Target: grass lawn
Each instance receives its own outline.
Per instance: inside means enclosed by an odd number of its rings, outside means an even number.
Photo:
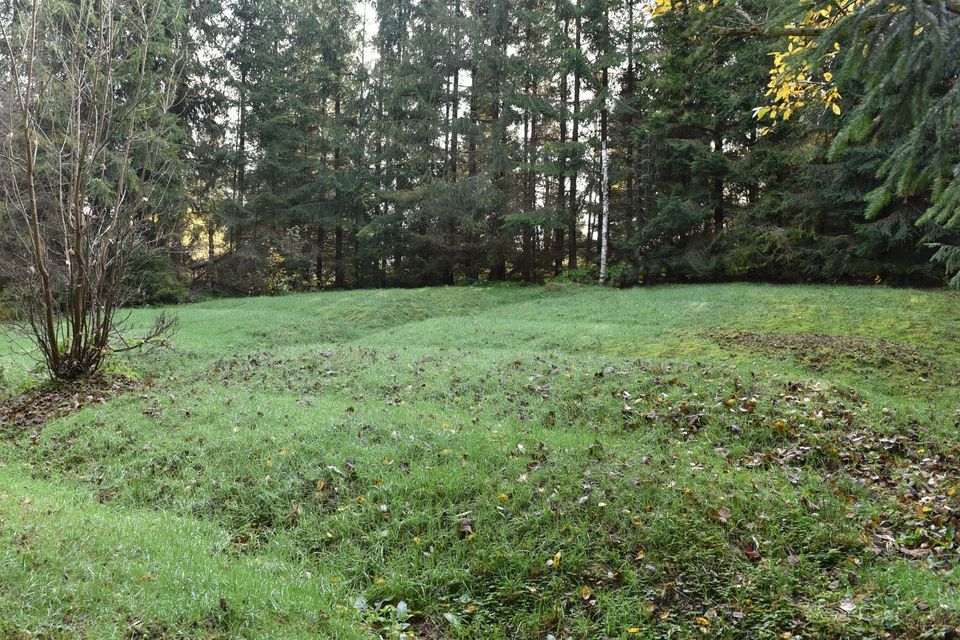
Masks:
[[[79,409],[43,423],[10,411],[0,427],[0,638],[704,638],[829,638],[956,637],[960,621],[960,295],[943,291],[737,284],[607,290],[572,286],[363,291],[215,301],[181,307],[176,350],[112,360],[110,373],[137,378],[139,388],[99,397],[97,390],[75,394]],[[2,349],[3,396],[39,392],[27,361]],[[154,312],[138,309],[132,321],[146,326]]]

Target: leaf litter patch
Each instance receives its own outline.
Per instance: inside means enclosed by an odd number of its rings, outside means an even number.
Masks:
[[[773,402],[779,416],[755,416],[754,427],[768,427],[780,435],[782,446],[752,452],[739,461],[746,468],[779,466],[790,475],[795,468],[806,467],[818,470],[834,485],[841,472],[882,502],[884,512],[866,521],[861,538],[868,551],[878,555],[896,554],[914,560],[927,560],[945,569],[954,566],[960,556],[960,445],[925,436],[923,426],[913,421],[904,429],[894,410],[882,407],[879,419],[865,419],[866,406],[857,394],[822,385],[789,382]]]
[[[16,435],[27,430],[40,428],[49,421],[80,410],[86,406],[105,403],[109,400],[121,394],[138,390],[142,386],[141,382],[128,377],[100,374],[82,381],[41,386],[21,395],[11,397],[0,401],[0,434]]]
[[[864,518],[861,539],[866,551],[878,555],[904,557],[948,569],[960,562],[960,443],[934,436],[924,424],[898,414],[894,409],[870,406],[855,389],[807,381],[764,382],[734,378],[721,385],[714,397],[697,397],[681,378],[655,379],[649,384],[660,393],[618,390],[611,394],[622,404],[626,430],[657,426],[669,428],[688,441],[713,424],[724,430],[712,430],[708,437],[739,440],[748,450],[735,463],[747,469],[780,468],[795,482],[799,482],[799,469],[808,469],[823,477],[836,493],[846,496],[851,507],[863,519],[862,505],[856,505],[856,491],[849,495],[845,479],[864,490],[880,513]],[[732,381],[733,389],[727,394],[720,390]],[[820,506],[810,503],[807,510],[816,513]],[[703,372],[702,376],[716,378],[716,372]],[[960,429],[960,411],[955,424]]]
[[[907,370],[922,373],[929,372],[933,367],[933,363],[913,348],[905,344],[857,336],[814,333],[775,333],[740,331],[714,331],[704,334],[722,347],[731,348],[739,347],[764,355],[788,355],[805,365],[816,370],[821,370],[842,362],[849,362],[872,368],[882,368],[898,365]]]

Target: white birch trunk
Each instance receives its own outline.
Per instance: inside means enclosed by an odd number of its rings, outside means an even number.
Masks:
[[[609,206],[608,154],[606,140],[601,140],[601,149],[602,181],[601,189],[602,207],[602,219],[600,228],[601,238],[600,270],[599,283],[601,285],[605,284],[607,272]]]

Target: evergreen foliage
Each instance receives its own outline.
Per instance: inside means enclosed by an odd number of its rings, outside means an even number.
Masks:
[[[803,60],[836,79],[829,108],[781,109],[771,130],[756,115],[769,115],[772,59],[792,38],[719,35],[731,25],[797,23],[814,8],[764,0],[676,3],[652,17],[649,5],[632,0],[378,0],[374,2],[212,0],[188,3],[187,50],[177,106],[187,211],[171,253],[179,273],[193,273],[195,286],[237,293],[267,293],[312,288],[406,286],[509,280],[538,281],[562,274],[583,279],[598,268],[601,219],[601,143],[610,152],[610,259],[620,283],[731,279],[937,284],[945,281],[936,259],[957,272],[960,217],[960,114],[956,78],[960,67],[960,17],[952,0],[909,0],[905,3],[866,2],[818,32]]]

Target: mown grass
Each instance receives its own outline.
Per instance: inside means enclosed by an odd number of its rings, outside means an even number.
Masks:
[[[958,421],[960,417],[960,298],[949,292],[875,288],[720,285],[617,290],[586,288],[463,288],[354,292],[207,302],[181,308],[177,350],[112,362],[112,368],[139,376],[144,388],[27,430],[4,425],[0,485],[0,635],[15,637],[646,638],[725,637],[782,638],[941,637],[960,624]],[[808,362],[795,351],[764,350],[764,334],[855,336],[862,340]],[[883,341],[920,354],[921,364],[858,355],[864,341]],[[4,365],[9,394],[34,384],[24,359],[12,358]],[[749,331],[752,342],[743,347],[715,336]],[[146,325],[152,312],[140,309],[132,321]]]

